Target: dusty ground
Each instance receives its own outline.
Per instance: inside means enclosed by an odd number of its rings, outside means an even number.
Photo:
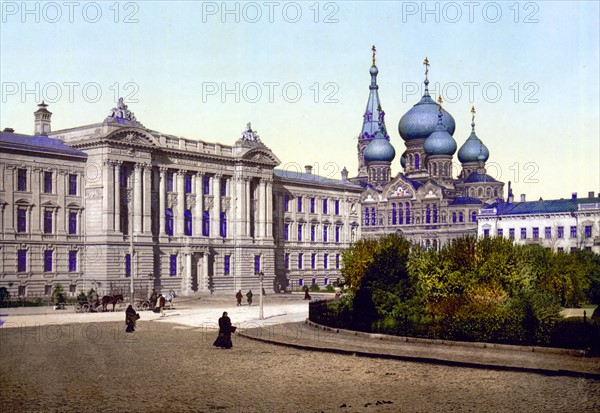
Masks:
[[[89,323],[21,328],[0,329],[0,412],[40,411],[125,412],[408,412],[482,412],[600,412],[600,382],[583,379],[457,368],[387,360],[380,360],[297,350],[234,337],[234,348],[228,351],[212,347],[216,332],[210,329],[181,326],[163,322],[141,320],[134,334],[125,334],[122,322]]]

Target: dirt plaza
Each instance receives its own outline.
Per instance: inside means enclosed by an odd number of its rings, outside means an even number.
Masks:
[[[222,350],[211,346],[217,332],[207,318],[224,310],[229,311],[233,322],[251,326],[260,322],[252,320],[258,308],[240,308],[222,298],[208,297],[197,302],[183,303],[162,319],[149,312],[143,312],[136,333],[124,333],[123,312],[82,315],[80,322],[44,323],[40,321],[55,314],[30,315],[41,322],[0,328],[0,405],[3,411],[20,412],[90,412],[94,411],[123,412],[427,412],[433,411],[514,412],[594,412],[600,410],[600,382],[584,378],[556,377],[517,372],[464,368],[334,354],[277,346],[234,335],[232,350]],[[284,299],[267,297],[264,315],[274,321],[286,307]],[[290,297],[287,302],[294,312],[306,305],[300,300]],[[19,320],[14,310],[5,320]],[[102,316],[102,322],[89,321],[91,316]],[[290,313],[286,318],[298,318]],[[73,319],[65,314],[65,320]]]

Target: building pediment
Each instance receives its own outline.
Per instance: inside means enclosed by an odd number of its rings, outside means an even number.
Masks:
[[[114,131],[107,136],[106,136],[105,140],[111,141],[116,143],[120,143],[130,145],[152,147],[159,147],[160,145],[158,141],[151,135],[142,130],[138,129],[130,128],[125,128]]]
[[[241,156],[242,160],[252,162],[252,163],[264,165],[273,168],[277,166],[281,163],[279,159],[267,148],[263,145],[259,145],[262,147],[256,147],[248,151]]]
[[[443,188],[429,181],[419,188],[417,192],[418,197],[422,199],[435,198],[441,199],[443,197],[442,192],[443,192]]]
[[[399,174],[393,181],[388,184],[384,195],[387,199],[394,198],[413,198],[415,195],[415,191],[411,183],[402,178],[404,177]]]

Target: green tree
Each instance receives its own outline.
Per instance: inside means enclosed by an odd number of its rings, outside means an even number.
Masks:
[[[370,265],[373,263],[375,251],[376,251],[378,240],[376,239],[361,239],[353,244],[350,248],[342,252],[342,264],[341,273],[345,279],[344,284],[351,291],[357,291],[360,287],[362,279]]]
[[[60,283],[58,283],[54,285],[54,286],[52,295],[54,303],[63,303],[65,302],[64,293],[64,289]]]

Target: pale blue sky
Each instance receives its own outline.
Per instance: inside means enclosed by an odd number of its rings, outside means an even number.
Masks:
[[[67,3],[28,3],[25,14],[21,2],[2,3],[1,46],[1,128],[12,127],[18,132],[31,133],[37,96],[24,90],[40,91],[38,97],[49,100],[54,130],[103,121],[119,94],[147,128],[189,138],[233,144],[250,120],[262,139],[281,159],[283,168],[311,164],[324,175],[338,175],[345,165],[353,176],[357,171],[356,144],[368,95],[371,44],[377,45],[379,94],[386,114],[386,124],[397,154],[392,174],[400,173],[399,158],[405,147],[397,131],[398,120],[420,99],[421,92],[414,92],[424,79],[423,58],[429,57],[431,92],[444,91],[446,107],[458,124],[454,136],[460,148],[470,133],[470,105],[477,106],[477,134],[490,149],[490,174],[506,182],[512,180],[515,194],[526,193],[529,200],[569,197],[572,191],[584,197],[588,191],[600,192],[599,67],[599,2],[480,2],[470,11],[465,2],[427,2],[429,13],[423,14],[423,2],[226,2],[229,13],[223,14],[223,2],[81,2],[70,12]],[[221,95],[223,86],[233,92],[238,82],[238,92]],[[69,95],[70,82],[74,82],[72,99]],[[96,98],[96,85],[100,86],[101,96]],[[275,95],[269,100],[270,83]],[[302,94],[296,99],[298,86]]]

